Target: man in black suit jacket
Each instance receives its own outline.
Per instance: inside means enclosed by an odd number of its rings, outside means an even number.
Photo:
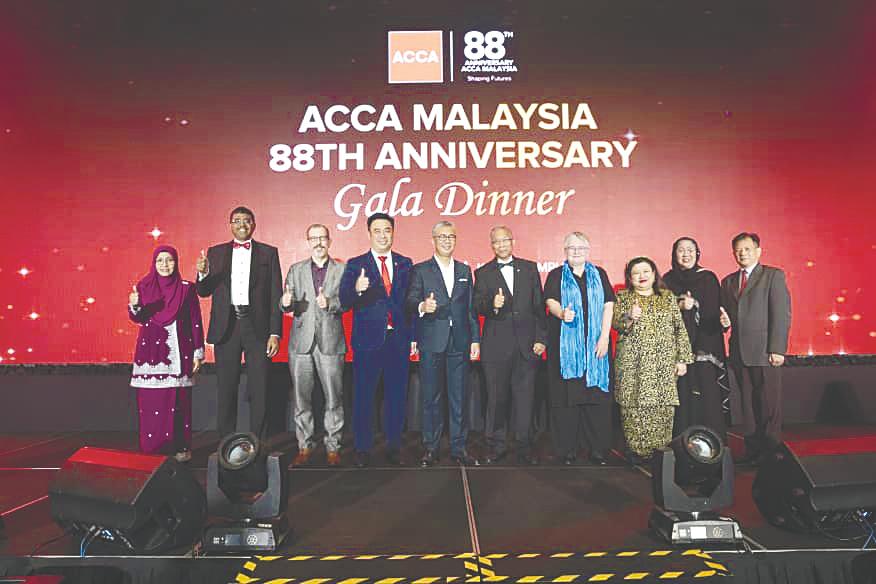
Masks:
[[[496,226],[489,232],[495,258],[475,271],[476,280],[474,292],[476,311],[485,318],[481,346],[481,360],[486,382],[488,400],[486,423],[486,438],[490,450],[485,460],[488,465],[505,458],[507,425],[512,399],[515,414],[512,426],[514,432],[518,463],[538,464],[531,451],[531,422],[537,367],[545,348],[546,327],[545,305],[542,285],[537,266],[533,261],[513,257],[513,233],[506,226]]]
[[[741,393],[746,450],[746,458],[755,461],[780,443],[782,420],[781,397],[781,370],[787,349],[791,319],[791,302],[784,272],[780,269],[760,264],[761,250],[759,236],[754,233],[741,233],[733,239],[734,256],[740,269],[726,276],[721,282],[721,322],[725,329],[731,328],[729,364]]]
[[[251,416],[250,431],[263,438],[266,432],[265,422],[268,369],[270,359],[276,355],[282,330],[282,314],[279,304],[282,293],[282,280],[277,248],[251,240],[256,225],[253,212],[245,207],[237,207],[230,213],[230,225],[234,241],[211,246],[206,255],[202,251],[197,264],[197,291],[200,297],[212,296],[211,313],[207,342],[214,344],[218,385],[218,401],[217,422],[220,438],[236,431],[238,386],[241,372],[241,354],[245,355],[247,367],[247,389],[250,400]]]
[[[441,221],[433,227],[432,236],[436,256],[414,266],[406,299],[407,309],[416,320],[416,334],[417,348],[420,354],[419,371],[423,404],[423,440],[425,451],[420,463],[425,467],[434,465],[439,459],[439,443],[443,427],[442,391],[439,385],[442,368],[445,372],[450,418],[450,442],[451,460],[461,464],[478,464],[466,451],[467,429],[465,425],[466,381],[469,358],[478,359],[480,348],[479,324],[473,308],[473,284],[470,267],[452,258],[456,243],[456,230],[451,222]]]

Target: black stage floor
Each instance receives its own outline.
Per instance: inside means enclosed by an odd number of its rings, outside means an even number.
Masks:
[[[63,534],[50,517],[47,487],[58,467],[82,445],[134,450],[136,445],[133,433],[68,433],[0,436],[0,511],[6,526],[0,534],[0,574],[64,566],[117,566],[132,576],[128,581],[336,583],[429,584],[439,581],[576,582],[603,581],[700,581],[719,576],[739,582],[777,581],[876,582],[876,552],[857,553],[855,546],[822,537],[779,530],[767,524],[750,499],[754,469],[736,469],[735,504],[723,513],[739,520],[753,554],[724,549],[673,550],[651,533],[646,524],[652,505],[649,469],[630,465],[615,455],[609,466],[557,466],[546,456],[539,466],[458,467],[445,460],[437,468],[417,469],[417,435],[409,435],[403,455],[410,466],[399,468],[381,466],[383,453],[377,450],[368,469],[342,468],[327,468],[319,454],[308,467],[292,469],[289,514],[293,532],[276,555],[256,558],[192,558],[189,550],[179,550],[160,558],[78,558],[78,542]],[[203,483],[207,457],[217,444],[214,433],[196,434],[191,471]],[[832,429],[812,426],[789,429],[789,435],[832,435]],[[293,436],[281,433],[272,440],[275,449],[295,449]]]

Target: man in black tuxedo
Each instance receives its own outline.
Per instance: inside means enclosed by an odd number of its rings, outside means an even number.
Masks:
[[[782,414],[781,401],[782,381],[781,370],[787,350],[791,320],[791,300],[784,273],[781,269],[761,264],[760,238],[757,234],[744,232],[736,236],[732,241],[734,257],[740,269],[726,276],[721,283],[721,323],[725,329],[730,329],[729,364],[741,393],[746,459],[755,463],[781,442]]]
[[[265,418],[269,361],[277,354],[282,328],[282,314],[279,303],[282,293],[282,279],[277,248],[250,239],[256,227],[253,211],[245,207],[237,207],[230,213],[230,228],[235,240],[210,247],[206,255],[202,251],[197,263],[197,291],[200,297],[212,296],[211,313],[207,342],[214,344],[218,385],[218,401],[217,422],[220,438],[236,431],[238,387],[241,373],[241,354],[245,355],[247,367],[247,389],[250,400],[251,418],[250,431],[263,439],[266,433]]]
[[[466,451],[467,428],[465,424],[466,382],[469,359],[477,359],[480,351],[479,324],[473,308],[473,286],[471,270],[466,264],[453,259],[452,255],[456,245],[456,231],[453,223],[442,221],[433,226],[432,235],[435,252],[433,258],[417,264],[413,268],[406,298],[407,309],[416,321],[416,334],[417,348],[420,354],[419,370],[423,408],[423,435],[424,454],[419,464],[424,467],[433,466],[439,460],[439,444],[443,427],[442,401],[443,391],[439,384],[443,372],[446,382],[449,410],[451,459],[460,464],[478,464]]]
[[[490,230],[490,238],[495,258],[475,271],[475,310],[485,318],[481,346],[481,359],[487,390],[486,440],[490,449],[484,463],[493,464],[503,459],[507,453],[506,437],[510,406],[513,400],[515,413],[511,428],[514,432],[518,463],[537,464],[538,460],[531,451],[531,422],[537,367],[545,348],[546,322],[543,289],[537,266],[533,261],[513,257],[513,233],[506,226],[497,226]]]

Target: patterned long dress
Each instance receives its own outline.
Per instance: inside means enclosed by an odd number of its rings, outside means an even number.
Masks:
[[[615,362],[615,400],[619,404],[623,429],[628,446],[638,456],[646,457],[671,442],[675,406],[679,404],[676,383],[676,364],[694,362],[690,342],[680,311],[673,295],[666,291],[646,297],[629,290],[622,290],[618,292],[612,325],[618,332],[617,352]],[[638,322],[633,322],[629,315],[636,301],[643,310]]]
[[[189,449],[191,445],[192,385],[193,359],[204,359],[204,339],[200,306],[193,284],[184,281],[186,295],[175,321],[165,326],[161,326],[150,320],[147,311],[128,307],[129,318],[140,325],[135,352],[130,385],[137,388],[140,451],[146,453],[158,453],[171,454]],[[151,363],[144,359],[142,348],[149,344],[163,344],[167,345],[167,358],[161,362]]]

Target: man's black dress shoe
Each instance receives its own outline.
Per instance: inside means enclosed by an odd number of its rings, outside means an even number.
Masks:
[[[420,460],[420,466],[424,468],[433,466],[439,462],[439,456],[437,451],[426,451],[423,455]]]
[[[592,452],[589,458],[590,462],[594,465],[601,466],[607,466],[607,461],[605,457],[602,453],[596,452]]]
[[[479,461],[475,458],[471,457],[467,452],[463,451],[462,453],[454,454],[451,455],[451,459],[454,463],[465,466],[478,466],[480,465]]]
[[[354,454],[354,463],[357,468],[363,468],[368,466],[370,461],[370,455],[368,452],[360,451],[356,451]]]
[[[527,465],[534,466],[539,464],[539,461],[537,457],[531,454],[525,453],[521,453],[516,456],[516,461],[518,465]]]
[[[493,465],[498,463],[504,459],[507,455],[507,451],[500,452],[490,452],[487,456],[483,461],[485,465]]]
[[[392,466],[402,466],[402,462],[399,450],[393,449],[389,449],[386,453],[386,459],[388,464]]]

